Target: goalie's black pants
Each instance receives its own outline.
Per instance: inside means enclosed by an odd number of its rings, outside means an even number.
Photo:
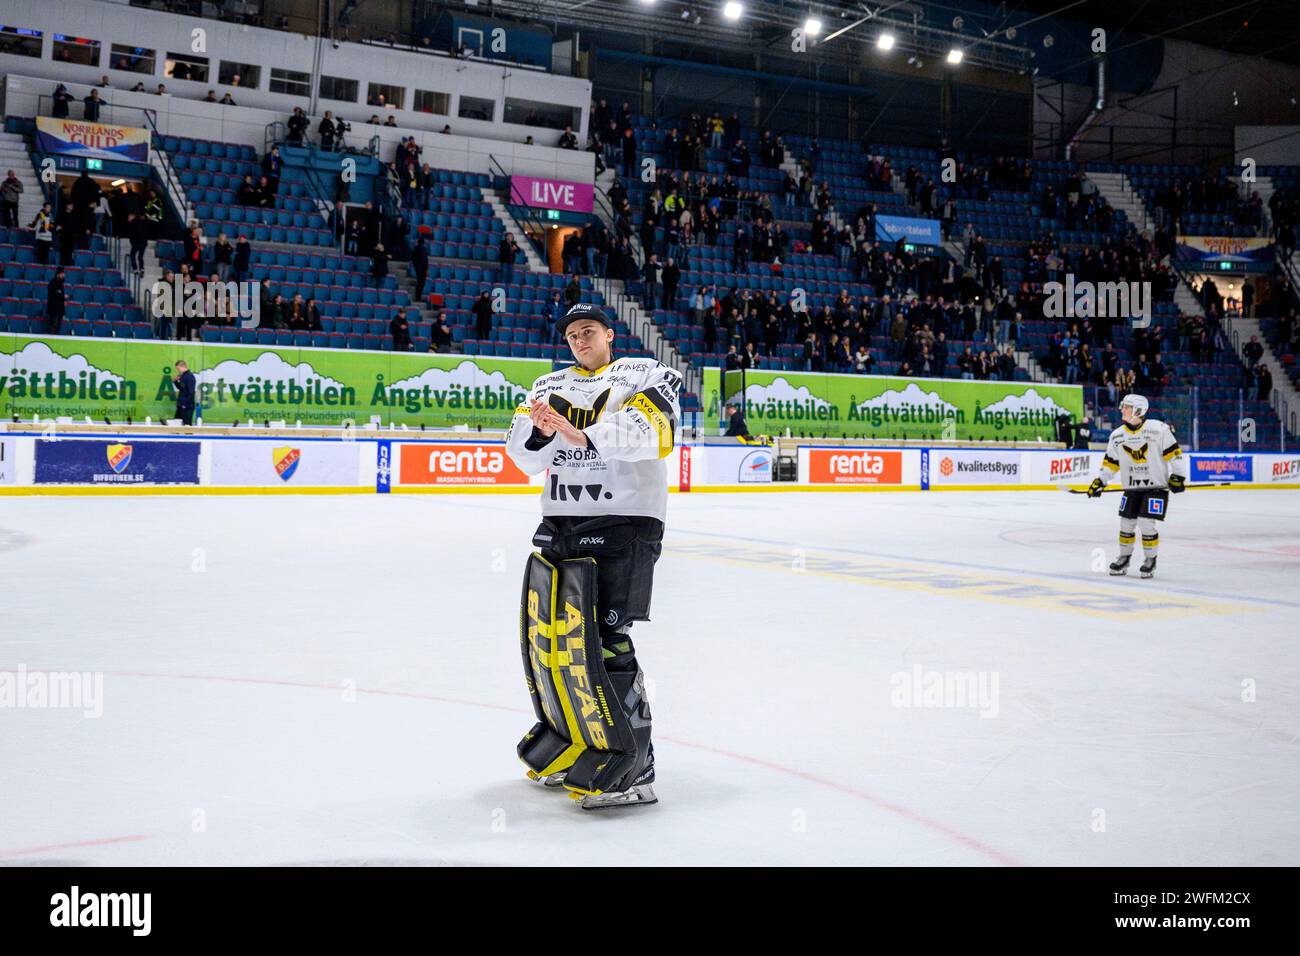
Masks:
[[[597,560],[597,603],[604,667],[631,722],[639,756],[636,766],[614,790],[654,781],[654,768],[650,709],[644,690],[644,682],[629,632],[633,621],[649,621],[654,565],[662,551],[663,521],[647,516],[550,516],[543,519],[532,540],[546,559],[556,566],[563,559],[589,557]]]

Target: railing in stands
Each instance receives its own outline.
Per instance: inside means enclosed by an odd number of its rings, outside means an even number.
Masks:
[[[344,250],[346,236],[332,226],[335,203],[335,196],[326,184],[314,164],[314,157],[320,148],[304,138],[301,143],[287,144],[287,126],[284,122],[276,121],[265,126],[263,156],[276,146],[290,145],[308,150],[308,159],[302,168],[310,199],[319,204],[324,204],[328,212],[318,208],[325,220],[326,228],[331,230],[333,244],[341,254]]]
[[[279,145],[284,142],[287,137],[287,127],[285,123],[281,121],[276,121],[268,123],[264,129],[264,142],[263,155],[270,152],[273,147]]]
[[[494,155],[488,154],[489,166],[495,180],[504,181],[504,185],[496,185],[495,188],[506,193],[505,199],[507,207],[521,208],[523,212],[525,238],[534,243],[535,249],[544,263],[548,261],[548,257],[544,242],[546,231],[546,225],[537,211],[531,205],[523,194],[516,189],[511,177]]]
[[[129,242],[126,238],[113,235],[105,235],[109,253],[115,265],[125,278],[133,300],[143,310],[146,322],[151,319],[150,310],[151,303],[143,287],[143,277],[135,274],[130,263],[131,251]]]
[[[1292,289],[1300,289],[1300,270],[1296,269],[1291,257],[1285,255],[1283,250],[1274,243],[1274,254],[1279,266],[1292,285]]]
[[[165,196],[171,203],[183,225],[188,227],[189,223],[187,216],[187,196],[179,175],[166,151],[160,148],[151,149],[151,155],[157,157],[159,165],[154,167],[161,177]],[[158,129],[155,119],[155,110],[140,109],[152,137],[156,137],[161,140],[163,135]]]

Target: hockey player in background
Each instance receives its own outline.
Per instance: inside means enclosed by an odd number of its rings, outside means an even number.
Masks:
[[[528,403],[517,408],[507,437],[507,453],[528,475],[550,470],[542,489],[542,521],[532,540],[541,551],[531,554],[526,568],[521,613],[521,648],[526,680],[538,721],[516,748],[532,779],[568,790],[585,810],[655,804],[651,715],[629,630],[633,621],[648,620],[654,565],[661,551],[667,499],[666,458],[673,449],[680,420],[681,373],[651,358],[613,357],[614,332],[602,308],[578,302],[558,321],[558,329],[578,364],[542,376],[533,384]]]
[[[1166,518],[1170,492],[1178,493],[1185,490],[1187,464],[1171,427],[1162,421],[1145,418],[1150,404],[1142,395],[1128,394],[1121,401],[1122,425],[1111,433],[1101,467],[1101,474],[1093,480],[1088,490],[1089,497],[1100,497],[1109,479],[1118,471],[1121,485],[1119,555],[1108,567],[1112,575],[1126,575],[1135,545],[1135,528],[1141,526],[1144,560],[1139,572],[1144,579],[1152,577],[1156,568],[1159,539],[1155,523]]]

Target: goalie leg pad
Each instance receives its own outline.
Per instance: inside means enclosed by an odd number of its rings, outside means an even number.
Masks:
[[[575,743],[565,697],[556,683],[555,622],[556,602],[559,594],[557,568],[537,552],[530,556],[526,566],[521,607],[520,642],[526,682],[538,721],[517,745],[517,754],[529,769],[529,776],[534,779],[568,769],[581,751],[583,746]]]
[[[645,742],[639,750],[637,731],[624,703],[637,672],[623,674],[607,669],[607,664],[620,658],[606,651],[602,638],[597,600],[599,571],[596,560],[587,556],[559,562],[555,640],[556,687],[573,722],[570,737],[581,749],[564,778],[565,787],[577,793],[599,793],[616,789],[639,764],[643,764],[648,741],[648,721],[644,732]],[[635,668],[629,641],[625,661]]]

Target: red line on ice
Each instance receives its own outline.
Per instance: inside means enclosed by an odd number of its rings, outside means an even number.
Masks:
[[[871,804],[945,836],[1003,865],[1020,866],[1018,860],[946,824],[906,807],[874,795],[866,791],[761,758],[710,746],[661,735],[659,739],[682,746],[711,753],[775,771],[828,788]],[[336,685],[294,681],[195,674],[177,674],[128,671],[114,672],[117,676],[198,680],[316,689],[340,690]],[[524,709],[469,700],[409,692],[361,688],[355,690],[361,693],[440,702],[520,714],[530,713]]]
[[[143,841],[150,838],[145,835],[130,835],[124,836],[58,844],[4,850],[0,850],[0,857],[27,855],[48,851],[96,846],[129,842]]]

